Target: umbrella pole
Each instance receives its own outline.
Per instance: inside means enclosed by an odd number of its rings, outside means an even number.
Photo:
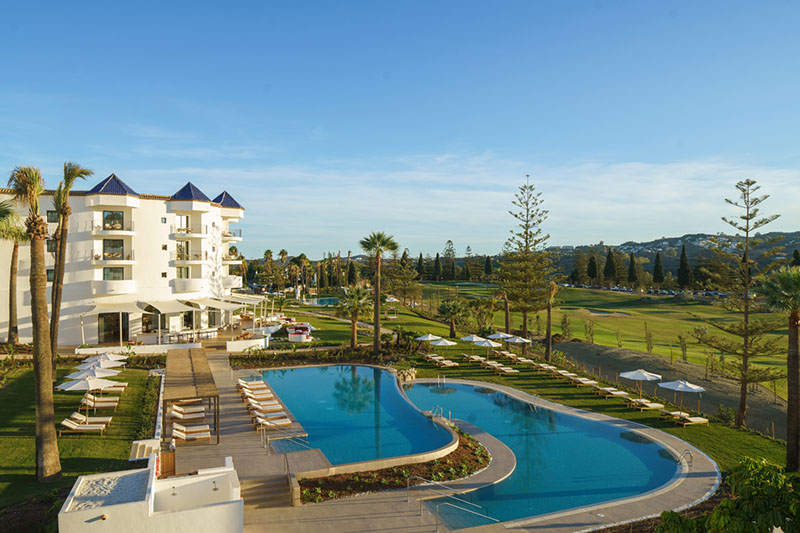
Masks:
[[[84,316],[82,313],[80,316],[81,337],[81,343],[82,345],[86,344],[85,342],[84,321]]]
[[[119,312],[119,346],[122,347],[123,345],[123,339],[122,341],[123,334],[122,313],[123,312]]]
[[[681,391],[680,400],[680,406],[679,410],[682,412],[683,395],[683,391]]]

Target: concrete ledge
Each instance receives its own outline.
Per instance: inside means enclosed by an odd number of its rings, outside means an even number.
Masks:
[[[293,507],[297,507],[302,505],[301,496],[301,489],[295,474],[289,474],[290,495],[291,499],[291,503]]]

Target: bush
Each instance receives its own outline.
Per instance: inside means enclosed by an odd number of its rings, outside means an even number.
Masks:
[[[160,384],[160,376],[152,375],[147,378],[142,399],[142,408],[139,413],[136,432],[134,436],[134,440],[152,438],[154,430],[156,413],[158,405]]]

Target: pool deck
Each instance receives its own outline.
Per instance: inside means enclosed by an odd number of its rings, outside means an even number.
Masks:
[[[681,475],[674,478],[666,485],[641,495],[616,501],[600,503],[584,507],[501,523],[458,530],[471,533],[503,531],[508,530],[562,532],[591,531],[659,515],[662,511],[682,509],[693,506],[711,496],[719,486],[720,474],[718,467],[706,454],[684,441],[662,431],[640,424],[570,407],[547,401],[508,386],[454,379],[449,382],[493,388],[517,399],[559,412],[610,424],[638,432],[668,448],[677,456],[689,449],[692,455],[692,466],[688,465],[686,460],[681,461]],[[436,379],[419,379],[420,383],[435,383]],[[696,427],[696,431],[702,431],[704,427]]]

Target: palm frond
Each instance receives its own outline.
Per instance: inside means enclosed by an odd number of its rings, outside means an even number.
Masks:
[[[79,164],[71,162],[66,162],[64,165],[64,176],[63,181],[65,193],[68,196],[72,186],[77,179],[83,179],[94,174],[93,170],[81,167]]]
[[[8,187],[12,189],[12,193],[15,200],[20,203],[27,205],[31,214],[39,216],[39,197],[44,191],[44,181],[40,169],[33,166],[17,166],[11,173],[8,183]]]

